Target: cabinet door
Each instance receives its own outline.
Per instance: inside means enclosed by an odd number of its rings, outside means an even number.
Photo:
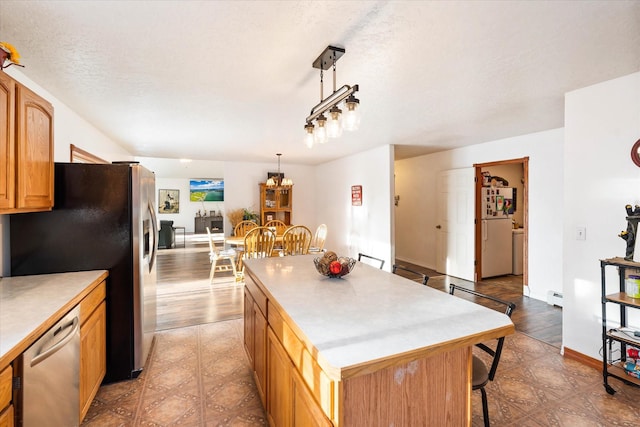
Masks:
[[[0,412],[0,427],[13,427],[14,425],[14,410],[12,405],[2,412]]]
[[[292,426],[293,399],[292,396],[292,374],[293,366],[286,353],[273,332],[269,327],[267,335],[267,344],[268,376],[269,380],[267,386],[267,416],[271,426],[286,427]]]
[[[15,82],[7,75],[0,71],[0,209],[14,208],[15,199],[15,138]]]
[[[95,396],[106,373],[106,303],[103,301],[87,319],[82,325],[80,330],[81,340],[80,381],[80,420],[82,420],[86,414],[92,401]]]
[[[279,190],[279,193],[277,198],[278,200],[278,209],[291,209],[292,205],[292,189],[281,189],[283,190]]]
[[[254,369],[256,377],[256,384],[263,406],[266,406],[266,397],[265,393],[267,362],[266,358],[267,346],[267,323],[266,319],[260,310],[258,305],[254,303]]]
[[[53,203],[53,111],[52,105],[27,88],[17,84],[16,116],[17,124],[16,174],[17,183],[16,208],[52,209]]]
[[[249,359],[251,368],[254,369],[254,301],[251,295],[245,287],[244,298],[244,342],[245,350]]]
[[[331,422],[325,415],[316,402],[308,389],[299,373],[294,368],[293,373],[293,426],[323,427],[330,427],[334,425]]]

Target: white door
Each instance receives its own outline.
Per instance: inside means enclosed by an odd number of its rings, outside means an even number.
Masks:
[[[437,272],[468,280],[474,280],[474,260],[475,256],[474,239],[475,172],[474,168],[451,169],[439,173],[437,187],[436,248]]]

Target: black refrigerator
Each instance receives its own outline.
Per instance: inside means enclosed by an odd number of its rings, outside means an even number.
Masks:
[[[157,226],[155,202],[155,175],[140,165],[133,163],[100,164],[55,163],[54,207],[52,211],[10,215],[10,260],[12,276],[104,269],[108,270],[106,303],[107,311],[107,370],[104,382],[108,383],[137,377],[144,367],[154,336],[156,325],[156,280]]]

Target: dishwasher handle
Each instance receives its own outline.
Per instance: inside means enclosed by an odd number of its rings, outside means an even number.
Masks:
[[[40,363],[48,358],[54,354],[67,344],[73,337],[77,332],[79,328],[79,317],[75,316],[73,320],[66,325],[62,327],[60,331],[65,329],[71,326],[71,331],[67,335],[54,345],[40,353],[31,360],[30,364],[31,368]]]

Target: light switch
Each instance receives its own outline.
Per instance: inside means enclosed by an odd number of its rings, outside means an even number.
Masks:
[[[576,230],[576,240],[586,240],[586,227],[577,227]]]

